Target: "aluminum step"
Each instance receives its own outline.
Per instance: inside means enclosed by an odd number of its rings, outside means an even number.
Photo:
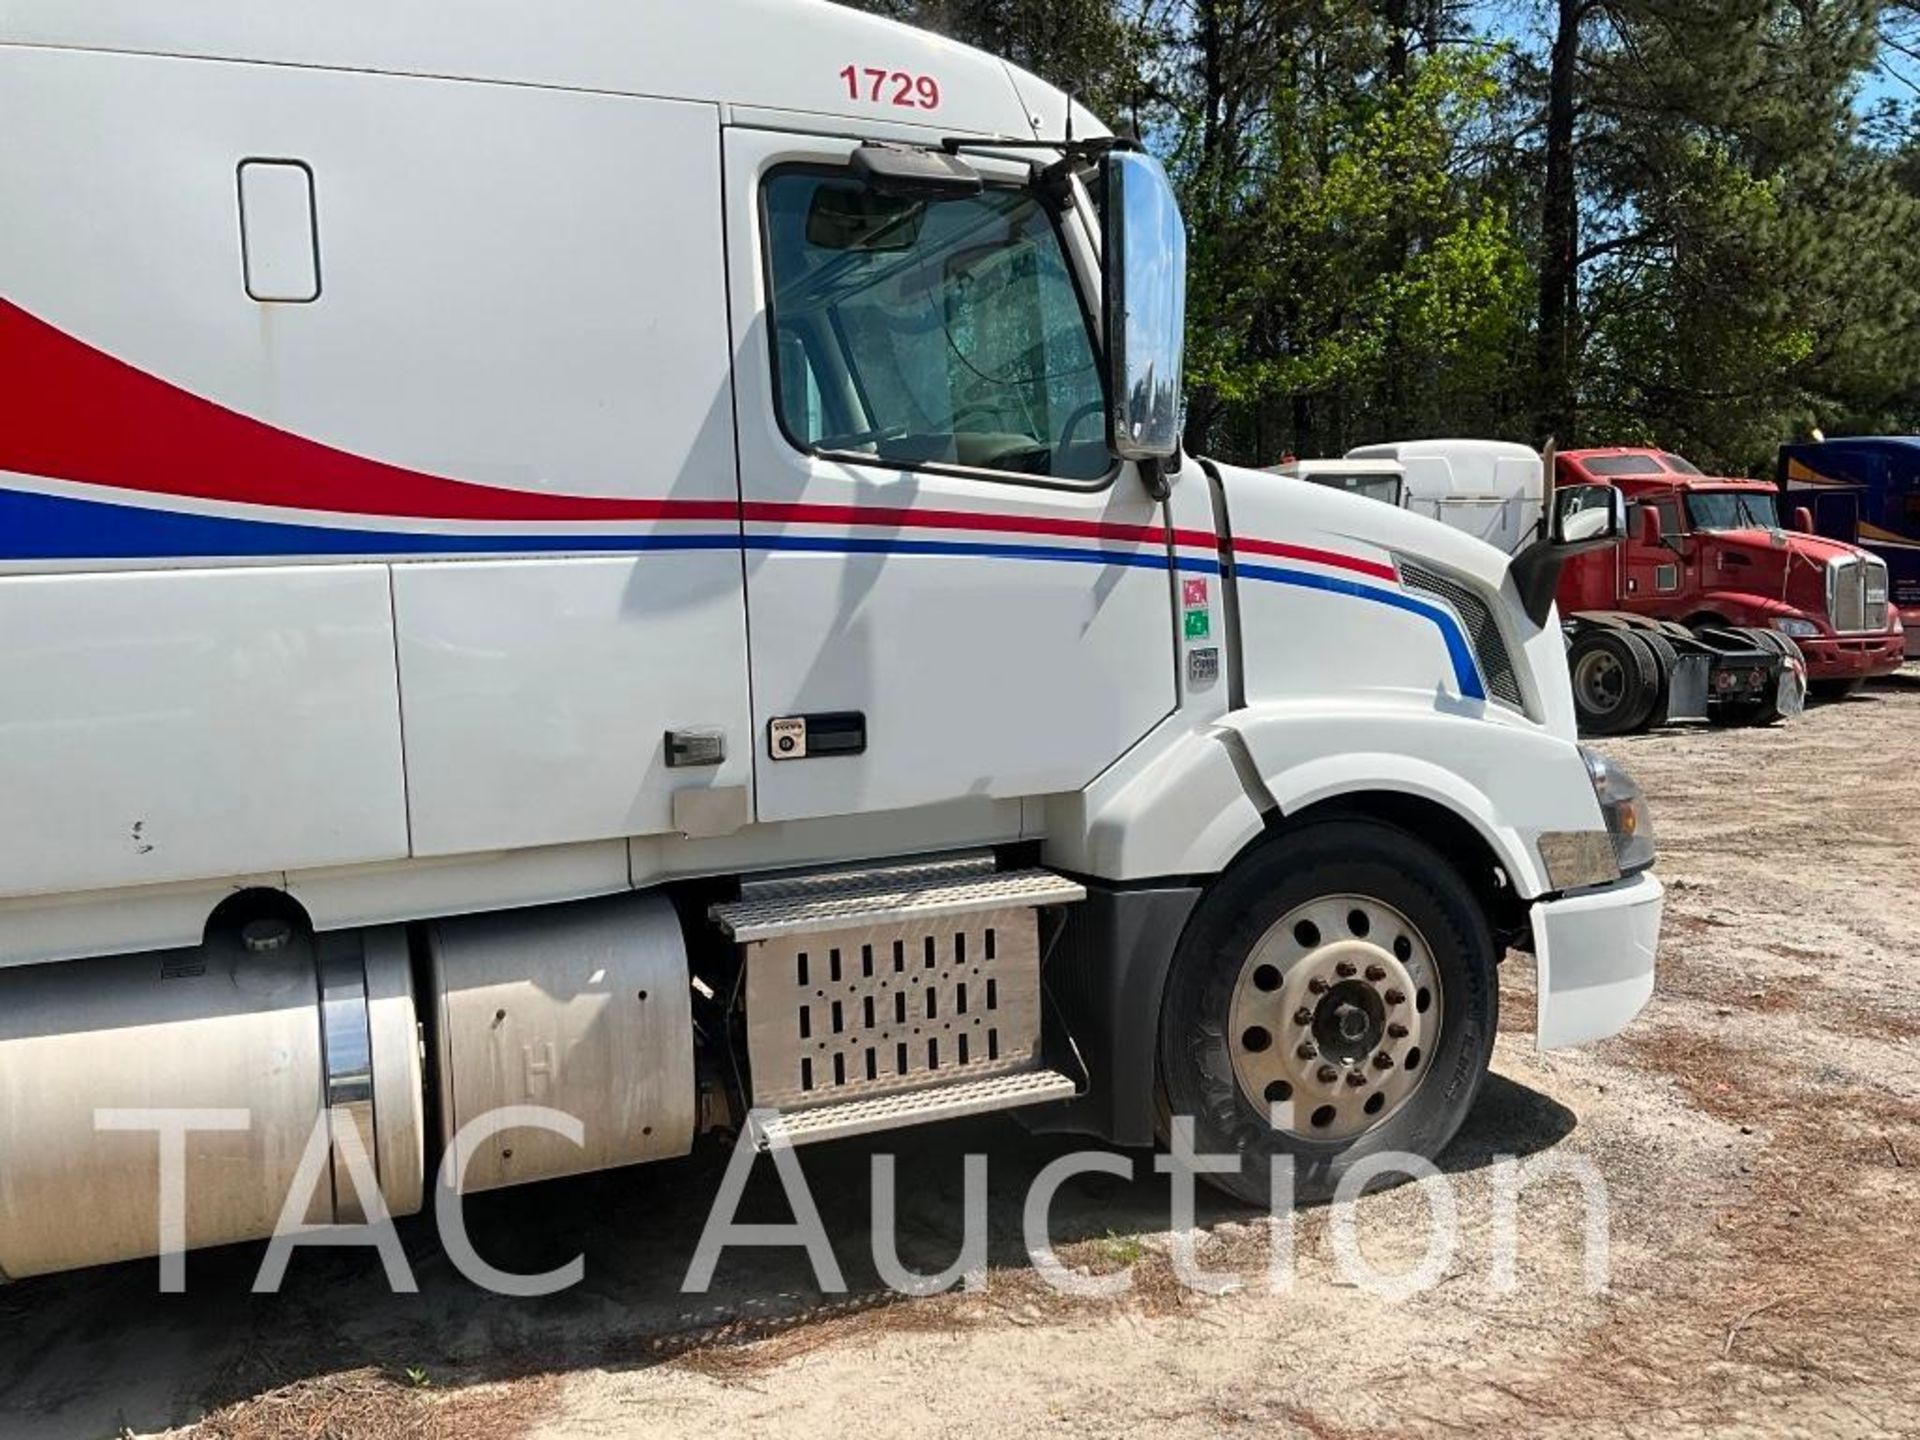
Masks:
[[[743,887],[741,899],[712,907],[711,917],[736,943],[747,943],[779,937],[919,923],[941,916],[1076,903],[1086,898],[1084,886],[1039,868],[997,873],[991,855],[966,859],[752,882]]]
[[[1063,1073],[1045,1069],[999,1075],[932,1088],[828,1104],[777,1116],[755,1132],[755,1147],[763,1151],[781,1143],[796,1146],[1073,1098],[1079,1091],[1074,1081]]]

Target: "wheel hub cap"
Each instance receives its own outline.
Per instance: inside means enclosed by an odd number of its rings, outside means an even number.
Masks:
[[[1575,682],[1589,709],[1598,712],[1611,711],[1623,701],[1627,687],[1625,671],[1614,657],[1604,652],[1592,652],[1581,659]]]
[[[1250,1103],[1275,1114],[1278,1128],[1304,1139],[1324,1142],[1347,1141],[1392,1118],[1419,1087],[1442,1028],[1442,999],[1435,962],[1424,937],[1399,911],[1371,898],[1344,896],[1310,902],[1283,917],[1252,950],[1233,991],[1228,1036],[1236,1079]]]
[[[1320,1002],[1310,1027],[1318,1050],[1332,1059],[1348,1062],[1363,1059],[1374,1052],[1385,1031],[1385,1006],[1380,996],[1362,981],[1347,981],[1333,988]]]

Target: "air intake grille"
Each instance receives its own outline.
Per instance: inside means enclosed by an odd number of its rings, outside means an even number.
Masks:
[[[1889,622],[1888,577],[1884,563],[1876,559],[1835,561],[1829,569],[1829,594],[1830,620],[1835,630],[1842,633],[1877,633],[1885,630]]]
[[[1523,698],[1509,648],[1488,604],[1477,592],[1467,586],[1421,566],[1402,560],[1399,567],[1403,582],[1412,590],[1423,592],[1445,603],[1456,613],[1466,629],[1484,682],[1491,697],[1516,709],[1525,710]]]

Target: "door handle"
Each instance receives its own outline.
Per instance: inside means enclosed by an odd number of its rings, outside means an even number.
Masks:
[[[867,746],[867,723],[863,712],[824,712],[794,716],[778,717],[768,721],[769,758],[780,761],[863,754]]]

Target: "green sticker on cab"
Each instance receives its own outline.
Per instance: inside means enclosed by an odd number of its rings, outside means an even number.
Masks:
[[[1211,638],[1210,610],[1204,609],[1187,610],[1185,617],[1185,637],[1190,640],[1201,640]]]

